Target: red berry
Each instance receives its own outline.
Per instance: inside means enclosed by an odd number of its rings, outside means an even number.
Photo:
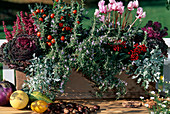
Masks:
[[[50,36],[49,34],[47,37],[48,40],[51,40],[52,38],[51,34]]]
[[[63,30],[61,31],[65,31],[65,27],[61,29]]]
[[[61,20],[65,17],[61,16],[60,20]]]
[[[32,14],[34,17],[36,15],[36,11],[35,10]]]
[[[52,18],[54,18],[55,14],[52,13],[50,16]]]
[[[72,29],[71,27],[70,32],[72,32],[73,28]]]
[[[77,10],[74,10],[73,13],[76,14],[77,12]]]
[[[50,42],[48,42],[48,46],[51,46],[53,44]]]
[[[51,42],[52,43],[54,44],[55,43],[55,39],[52,39]]]
[[[78,24],[80,24],[80,21],[77,21]]]
[[[62,27],[63,27],[63,23],[59,23],[59,26]]]
[[[71,16],[71,14],[68,14],[68,16]]]
[[[42,13],[44,13],[44,10],[42,9],[39,11]]]
[[[56,0],[57,3],[59,0]]]
[[[38,9],[37,8],[36,13],[40,13],[40,10]]]
[[[46,14],[43,14],[42,17],[45,18],[46,16]]]
[[[66,27],[66,30],[69,31],[70,29],[70,27]]]
[[[60,38],[63,42],[65,39],[65,37],[63,36]]]
[[[43,22],[43,18],[38,18],[40,19],[38,20]]]
[[[37,32],[37,36],[40,37],[41,36],[41,32]]]

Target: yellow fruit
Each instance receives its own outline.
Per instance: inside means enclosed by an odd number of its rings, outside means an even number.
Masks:
[[[43,113],[44,112],[48,109],[48,105],[47,102],[46,102],[42,100],[38,100],[36,101],[35,101],[31,103],[31,107],[32,111],[39,113]]]
[[[23,91],[19,90],[16,90],[18,91],[13,92],[10,97],[10,103],[13,108],[18,109],[22,109],[26,107],[28,103],[29,99],[27,94]]]
[[[160,80],[163,81],[164,79],[164,77],[162,76],[160,76]]]

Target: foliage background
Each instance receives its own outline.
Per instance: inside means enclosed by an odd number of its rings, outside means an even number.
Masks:
[[[8,26],[7,26],[11,31],[12,29],[13,22],[16,18],[16,16],[15,16],[17,11],[29,11],[28,6],[28,4],[33,4],[36,2],[42,2],[50,5],[52,2],[52,0],[1,0],[0,7],[0,39],[4,39],[5,37],[5,35],[3,31],[2,21],[4,20]],[[154,21],[158,21],[162,23],[162,26],[165,26],[169,28],[170,30],[170,10],[167,10],[166,7],[166,0],[139,0],[140,2],[140,6],[144,7],[142,8],[147,12],[147,16],[144,20],[143,18],[142,26],[143,26],[150,20]],[[93,17],[94,12],[97,7],[98,7],[97,4],[99,0],[86,0],[86,2],[85,6],[88,10],[89,11],[87,15],[87,16],[92,17]],[[85,21],[85,27],[89,26],[90,25],[89,21]],[[129,3],[127,2],[131,0],[122,0],[121,1],[125,1],[124,2],[125,5]],[[170,38],[170,31],[168,31],[169,35],[165,37],[167,37]],[[64,0],[69,3],[70,0]],[[91,17],[91,21],[93,20]],[[116,1],[120,1],[120,0],[118,0]]]

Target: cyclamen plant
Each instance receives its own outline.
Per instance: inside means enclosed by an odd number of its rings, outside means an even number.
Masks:
[[[145,18],[146,14],[140,6],[139,8],[139,4],[137,0],[129,2],[128,6],[126,11],[124,11],[124,7],[122,2],[117,2],[114,0],[109,0],[110,4],[106,5],[104,0],[100,0],[98,4],[99,8],[95,10],[94,17],[94,21],[93,26],[90,33],[90,36],[82,42],[76,52],[77,57],[76,61],[77,66],[76,68],[84,73],[88,79],[92,80],[100,90],[102,94],[110,89],[117,89],[117,95],[125,93],[124,87],[125,83],[114,76],[125,72],[131,74],[133,78],[137,78],[138,83],[141,83],[147,90],[149,86],[149,82],[153,82],[158,80],[161,68],[160,68],[163,63],[164,58],[162,54],[159,50],[159,47],[149,51],[150,46],[147,44],[147,37],[141,29],[135,26],[136,21]],[[128,22],[130,13],[136,9],[136,19],[131,23]],[[155,64],[152,67],[152,63]],[[149,67],[146,66],[149,64]],[[139,66],[143,65],[143,67]]]

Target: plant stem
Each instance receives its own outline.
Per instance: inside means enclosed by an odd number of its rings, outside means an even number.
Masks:
[[[115,11],[113,11],[113,18],[112,27],[114,27],[114,21]]]
[[[128,20],[131,12],[129,10],[127,18],[123,26],[123,30],[124,28],[125,27]]]
[[[128,10],[126,8],[126,12],[125,12],[123,21],[122,26],[122,30],[125,22],[125,21],[127,13]]]
[[[108,20],[109,24],[111,19],[110,18],[111,16],[111,12],[110,14],[109,12]]]
[[[129,30],[128,28],[128,32],[129,32],[131,28],[135,23],[138,19],[137,17],[134,22],[131,24]]]
[[[120,16],[119,20],[120,18],[120,28],[121,26],[121,13]]]
[[[118,18],[119,17],[118,13],[116,13],[116,17],[115,28],[117,28],[117,24]]]

